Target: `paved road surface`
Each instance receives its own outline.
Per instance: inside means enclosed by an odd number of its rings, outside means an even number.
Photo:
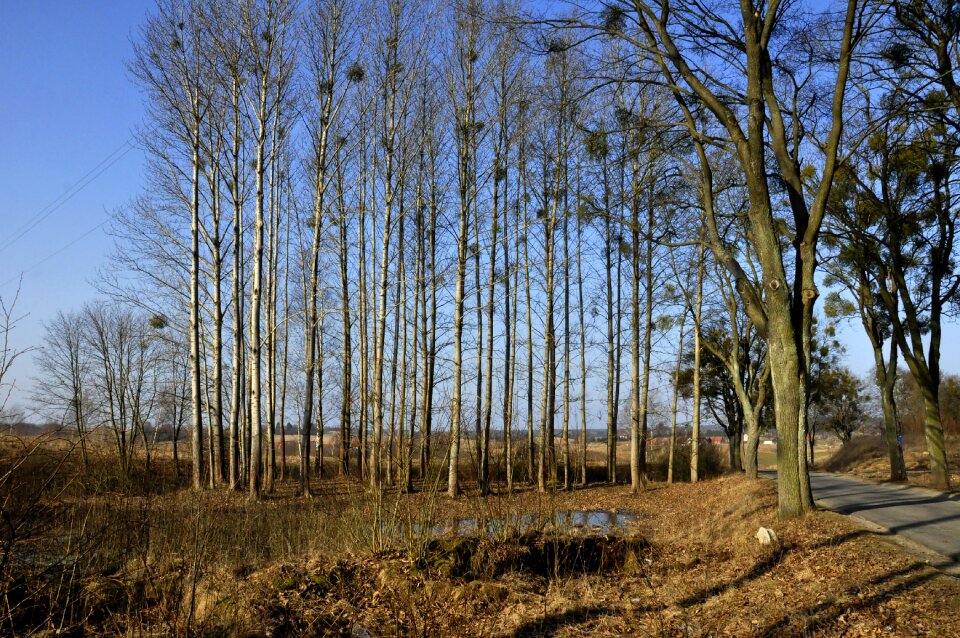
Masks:
[[[924,489],[895,484],[874,483],[844,475],[824,473],[811,473],[811,483],[815,500],[821,505],[839,513],[857,515],[925,547],[948,557],[956,563],[960,563],[960,497]]]

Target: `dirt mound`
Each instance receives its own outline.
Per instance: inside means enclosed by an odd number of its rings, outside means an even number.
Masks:
[[[831,472],[843,472],[852,470],[867,462],[886,457],[887,451],[885,441],[880,436],[871,436],[869,437],[858,437],[843,445],[820,467],[824,470]]]
[[[608,579],[613,574],[634,574],[648,561],[649,545],[641,536],[583,535],[531,532],[509,538],[459,537],[430,540],[421,556],[415,557],[404,551],[394,550],[343,559],[332,565],[306,568],[294,565],[274,566],[252,576],[251,583],[259,592],[238,616],[239,604],[228,605],[229,613],[212,613],[199,617],[203,632],[224,634],[249,629],[254,633],[266,627],[275,635],[460,635],[463,627],[481,620],[498,623],[498,610],[508,605],[526,610],[520,615],[542,607],[544,597],[560,582],[575,582],[571,579]]]
[[[631,537],[557,534],[530,532],[505,541],[474,537],[431,541],[427,549],[426,556],[417,562],[418,566],[427,566],[448,577],[479,578],[496,578],[512,571],[545,577],[595,573],[608,573],[620,570],[626,565],[636,562],[638,554],[649,546],[646,540],[638,536]]]

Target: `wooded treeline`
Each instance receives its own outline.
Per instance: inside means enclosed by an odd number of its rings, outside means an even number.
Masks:
[[[894,384],[902,357],[922,396],[933,483],[946,487],[949,478],[939,401],[941,328],[957,305],[954,191],[960,90],[954,80],[960,9],[938,0],[740,3],[739,7],[691,2],[597,2],[543,7],[479,0],[440,2],[313,0],[161,0],[136,38],[130,72],[143,93],[148,116],[139,137],[150,159],[146,189],[114,222],[117,249],[99,284],[114,304],[93,306],[50,325],[51,334],[104,333],[99,359],[116,358],[123,373],[106,388],[116,431],[145,434],[144,423],[176,418],[191,433],[194,487],[225,485],[257,496],[288,473],[284,425],[296,424],[301,444],[296,474],[303,495],[322,459],[311,459],[311,438],[323,429],[339,428],[337,467],[370,483],[410,489],[445,470],[449,495],[461,493],[465,465],[474,467],[480,493],[491,490],[491,466],[502,466],[506,490],[523,481],[544,490],[587,481],[586,428],[607,428],[606,479],[616,482],[619,424],[629,421],[631,484],[638,491],[645,483],[653,385],[662,377],[672,387],[671,446],[683,417],[692,423],[691,479],[697,481],[702,391],[727,393],[729,435],[739,453],[733,462],[755,477],[757,442],[767,422],[777,427],[780,514],[794,516],[812,507],[806,453],[825,355],[814,307],[823,295],[827,315],[859,317],[873,347],[894,479],[904,476]],[[42,356],[64,375],[49,398],[81,432],[105,419],[85,403],[84,371],[70,364],[70,347],[55,335]],[[147,390],[166,407],[145,414],[140,399]],[[158,336],[147,353],[137,330]],[[689,417],[678,416],[680,395],[689,396]],[[147,359],[157,362],[141,380],[135,370]]]

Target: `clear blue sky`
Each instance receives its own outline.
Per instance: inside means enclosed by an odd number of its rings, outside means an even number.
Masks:
[[[0,142],[0,248],[7,244],[27,222],[129,140],[142,118],[141,100],[125,69],[131,54],[131,38],[152,4],[149,0],[0,0]],[[14,337],[20,347],[38,344],[42,334],[42,325],[60,309],[74,309],[95,294],[91,282],[112,244],[102,227],[77,240],[107,219],[111,211],[131,200],[140,189],[142,154],[134,148],[20,239],[0,250],[0,294],[5,300],[15,292],[18,275],[24,270],[19,312],[28,314]],[[15,370],[21,390],[27,387],[33,366],[23,359]],[[32,267],[62,248],[58,254]]]
[[[113,244],[102,226],[112,211],[131,202],[141,188],[142,153],[136,148],[126,153],[89,184],[11,245],[4,247],[23,226],[104,161],[116,158],[115,152],[128,142],[142,119],[141,99],[126,70],[136,29],[152,6],[152,0],[0,0],[0,157],[0,296],[7,300],[15,291],[18,275],[24,271],[19,311],[27,315],[14,337],[16,346],[28,347],[40,344],[43,322],[49,321],[58,310],[74,310],[96,295],[92,282]],[[869,349],[858,323],[851,323],[842,336],[849,346],[849,364],[861,374],[873,366]],[[943,357],[944,371],[955,372],[960,351],[960,330],[953,324],[946,329]],[[28,356],[13,369],[20,389],[13,402],[22,402],[34,370]]]

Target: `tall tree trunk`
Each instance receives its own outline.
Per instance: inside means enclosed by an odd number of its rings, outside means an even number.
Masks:
[[[266,414],[267,420],[266,429],[268,445],[266,460],[266,474],[265,487],[268,494],[273,492],[276,473],[276,459],[275,436],[276,427],[277,387],[276,379],[277,373],[277,313],[276,309],[279,247],[279,202],[277,197],[278,185],[277,120],[279,116],[279,109],[274,118],[271,146],[273,150],[270,162],[268,184],[269,193],[267,237],[266,294],[266,334],[265,338],[266,354]]]
[[[210,423],[212,434],[211,445],[214,450],[215,464],[211,466],[211,476],[214,483],[226,483],[226,465],[224,455],[223,424],[223,343],[224,313],[222,295],[223,263],[221,227],[221,215],[220,178],[219,171],[214,171],[213,180],[214,184],[212,196],[213,216],[213,224],[211,240],[213,250],[212,261],[213,348],[212,358],[213,372],[212,378],[213,392],[212,410],[213,416]]]
[[[894,393],[897,376],[897,362],[898,348],[895,340],[890,339],[888,360],[884,360],[883,351],[874,347],[877,381],[879,390],[884,421],[884,431],[887,444],[890,462],[890,481],[905,481],[907,477],[902,448],[900,426],[897,414],[895,397]]]
[[[402,248],[405,240],[405,231],[404,226],[405,216],[402,205],[399,216],[399,226],[398,239],[400,247],[398,258],[398,287],[396,303],[400,305],[400,310],[395,313],[394,336],[394,357],[392,387],[392,394],[396,397],[397,387],[396,372],[396,355],[397,341],[400,341],[400,355],[401,359],[399,373],[400,380],[399,397],[399,411],[391,416],[390,437],[390,445],[391,455],[396,454],[396,460],[390,462],[389,481],[391,485],[401,480],[403,467],[404,425],[406,419],[407,379],[407,338],[408,330],[406,266]],[[398,336],[402,313],[402,334]],[[399,445],[396,445],[397,429],[399,429]],[[396,402],[395,398],[392,403]]]
[[[616,280],[616,298],[615,317],[616,321],[615,366],[614,395],[613,407],[614,441],[612,454],[613,466],[613,475],[611,483],[616,484],[617,480],[617,446],[619,437],[618,432],[620,413],[620,401],[623,364],[623,326],[622,295],[623,289],[622,270],[623,262],[622,239],[618,237]]]
[[[393,191],[391,186],[392,178],[392,153],[388,153],[387,158],[385,204],[385,213],[383,227],[383,241],[380,263],[379,301],[377,305],[374,332],[375,345],[373,364],[374,390],[373,407],[374,411],[373,430],[373,440],[370,453],[370,470],[369,479],[371,488],[378,488],[382,480],[382,454],[384,419],[384,381],[383,376],[387,307],[387,301],[390,247],[392,224]]]
[[[431,285],[429,322],[430,326],[429,343],[425,348],[425,362],[426,382],[424,386],[423,416],[421,428],[421,452],[420,475],[421,479],[426,479],[431,460],[431,448],[433,405],[433,394],[435,375],[437,345],[436,336],[437,301],[436,236],[438,209],[438,202],[434,138],[431,136],[429,140],[431,150],[430,216],[428,231],[429,237]],[[424,293],[424,319],[423,330],[426,331],[426,293]]]
[[[400,334],[401,322],[401,314],[405,314],[405,307],[401,307],[401,298],[405,297],[405,290],[401,290],[402,283],[405,276],[404,271],[404,264],[402,255],[398,255],[397,273],[393,304],[398,310],[394,312],[391,367],[391,401],[389,430],[387,446],[387,456],[386,481],[387,485],[393,485],[395,481],[396,459],[397,449],[398,397],[397,393],[398,363],[398,353],[403,362],[404,369],[399,371],[402,385],[405,383],[406,341],[406,324],[404,323],[404,332],[402,338]],[[399,216],[400,232],[400,244],[402,247],[403,227],[404,219],[402,209]],[[399,402],[402,407],[406,398],[402,394],[399,398]],[[404,419],[400,415],[401,433]]]
[[[361,481],[366,477],[366,459],[367,433],[369,420],[368,401],[369,382],[368,359],[369,348],[366,268],[367,264],[366,237],[366,220],[367,156],[365,146],[361,151],[361,168],[358,216],[358,254],[359,272],[358,291],[359,347],[359,369],[358,442],[357,459],[358,475]],[[360,139],[365,139],[366,132],[361,123]]]
[[[374,439],[370,454],[371,462],[369,481],[371,488],[378,488],[382,480],[382,443],[384,424],[384,364],[389,265],[395,194],[395,158],[397,139],[399,129],[397,113],[400,24],[399,6],[391,3],[390,8],[391,30],[385,59],[387,71],[386,85],[383,90],[386,129],[384,133],[385,150],[383,243],[380,259],[379,301],[375,305],[376,320],[374,326],[375,347],[373,365],[374,386],[373,419]],[[397,191],[402,195],[402,189]]]
[[[475,303],[477,324],[476,341],[476,356],[475,367],[476,371],[475,402],[475,437],[474,442],[476,454],[476,472],[478,479],[481,479],[482,471],[482,460],[484,453],[482,449],[483,440],[482,435],[483,413],[483,350],[483,331],[484,325],[481,281],[480,232],[480,215],[476,205],[476,182],[473,172],[471,178],[472,187],[471,206],[474,216],[474,236],[475,244],[472,249],[474,253],[474,271]]]
[[[289,340],[290,309],[289,304],[289,280],[290,270],[289,266],[290,244],[290,223],[291,215],[287,215],[285,226],[285,247],[284,251],[285,261],[283,291],[283,342],[282,376],[279,400],[279,420],[281,459],[280,470],[280,480],[285,481],[287,477],[286,432],[286,421],[285,414],[287,387]]]
[[[265,168],[264,133],[262,129],[257,137],[260,141],[257,149],[255,170],[256,180],[254,246],[254,258],[250,310],[249,376],[250,434],[251,450],[250,454],[249,493],[251,498],[259,499],[261,487],[261,440],[262,436],[261,413],[261,291],[263,270],[264,230],[264,174]]]
[[[494,302],[496,281],[497,251],[499,238],[500,178],[498,174],[502,142],[502,138],[498,145],[494,162],[493,202],[490,221],[489,273],[487,309],[487,341],[486,382],[481,446],[480,469],[480,489],[481,495],[489,494],[490,472],[490,433],[492,417],[493,393],[493,377],[494,319]]]
[[[696,483],[699,479],[699,457],[701,418],[701,385],[700,380],[701,368],[701,325],[703,294],[703,282],[705,267],[704,260],[705,256],[703,242],[698,248],[695,301],[694,312],[694,353],[693,376],[693,396],[691,438],[691,450],[690,473],[691,482]]]
[[[192,430],[193,477],[193,490],[203,489],[203,442],[202,405],[200,347],[199,286],[199,205],[199,171],[200,165],[199,144],[194,146],[192,157],[191,234],[190,314],[189,328],[190,336],[191,382],[192,412],[191,426]]]
[[[902,448],[901,433],[894,393],[897,377],[898,357],[899,351],[896,337],[888,336],[888,356],[884,354],[884,332],[874,309],[875,299],[868,280],[868,273],[861,270],[857,275],[857,281],[848,285],[858,301],[859,312],[864,329],[871,343],[875,364],[875,376],[883,414],[885,439],[887,444],[890,463],[890,481],[906,481],[906,472]],[[892,296],[891,301],[898,304],[898,299]]]
[[[317,370],[317,384],[318,390],[316,394],[317,407],[316,434],[317,438],[316,449],[316,459],[315,474],[319,477],[323,477],[323,445],[324,423],[323,406],[324,402],[323,393],[324,384],[323,380],[324,366],[324,330],[325,310],[321,300],[319,321],[316,340],[318,345]]]
[[[569,235],[569,212],[567,196],[569,185],[569,180],[565,174],[564,201],[562,234],[563,238],[564,264],[564,310],[563,315],[564,329],[563,412],[562,437],[563,451],[563,489],[569,491],[572,487],[572,474],[570,450],[570,380],[571,376],[570,357],[571,353],[570,332],[570,264]],[[564,167],[565,173],[567,169],[565,162]]]
[[[341,213],[339,220],[339,257],[341,292],[341,318],[343,342],[342,357],[342,387],[339,452],[339,476],[346,477],[349,473],[349,454],[351,441],[352,395],[353,366],[352,361],[352,329],[350,311],[354,301],[350,293],[348,270],[349,266],[349,250],[347,210],[344,200],[344,177],[342,169],[342,162],[338,156],[337,171],[337,197],[338,207]]]
[[[556,208],[554,203],[544,224],[544,247],[545,292],[544,360],[543,377],[543,398],[541,418],[541,448],[539,453],[538,488],[542,493],[546,490],[548,478],[551,485],[556,485],[557,471],[553,432],[555,412],[555,349],[554,304],[554,255]]]
[[[680,391],[680,381],[685,334],[684,332],[686,315],[687,308],[685,307],[681,315],[679,329],[678,348],[673,383],[673,398],[671,412],[671,426],[669,442],[667,478],[667,483],[673,483],[674,479],[674,464],[676,444],[676,435],[678,422],[678,407]]]
[[[244,33],[256,54],[250,61],[256,82],[256,97],[253,121],[256,148],[254,166],[255,201],[254,256],[250,309],[249,382],[250,437],[251,445],[249,492],[251,498],[259,498],[261,490],[261,466],[263,462],[262,391],[261,369],[263,344],[261,322],[263,310],[264,243],[265,209],[265,182],[268,158],[268,147],[272,158],[279,160],[278,120],[281,108],[285,75],[283,50],[286,27],[291,16],[284,7],[271,4],[258,16],[260,8],[248,8],[242,12],[248,23],[244,25]],[[267,379],[273,388],[275,379]],[[271,301],[268,297],[268,314]]]
[[[530,262],[528,246],[530,226],[525,204],[524,207],[524,228],[522,240],[524,257],[525,296],[527,355],[526,401],[527,405],[526,417],[527,425],[527,474],[528,482],[532,485],[535,479],[534,465],[535,451],[533,424],[533,343],[532,320],[532,300],[530,270]],[[525,163],[523,159],[523,147],[521,143],[521,174],[525,174]],[[527,193],[526,184],[523,191]]]
[[[577,246],[576,251],[577,271],[578,308],[580,339],[580,372],[581,382],[580,386],[581,432],[580,479],[580,484],[586,486],[588,481],[587,474],[587,447],[588,443],[587,434],[587,369],[586,358],[587,354],[585,334],[585,313],[583,289],[583,282],[584,274],[582,268],[582,243],[583,229],[582,218],[578,214],[577,223]]]
[[[212,375],[210,371],[211,363],[207,350],[208,342],[205,334],[201,339],[201,356],[200,354],[203,383],[204,401],[206,408],[206,421],[208,425],[208,430],[206,450],[206,463],[209,470],[206,476],[208,489],[215,489],[216,462],[214,441],[212,429],[214,418],[212,411],[213,405],[211,394],[212,388],[209,381]],[[136,438],[138,429],[136,418],[136,404],[131,397],[131,405],[134,411],[134,425],[132,443]],[[201,318],[201,324],[205,323]]]
[[[641,258],[639,208],[639,158],[635,155],[633,159],[632,173],[633,177],[631,212],[631,242],[632,246],[631,259],[632,274],[631,301],[631,439],[630,443],[631,455],[631,489],[635,494],[642,490],[644,479],[644,470],[645,434],[641,428],[644,422],[645,394],[641,397],[641,346],[640,323],[640,262]],[[648,287],[648,308],[650,305],[650,291]]]
[[[509,249],[509,212],[508,181],[504,178],[503,239],[505,302],[504,324],[505,328],[505,341],[503,425],[505,452],[505,468],[507,493],[512,493],[514,486],[514,455],[512,429],[515,390],[514,385],[516,366],[516,291],[519,285],[512,285],[511,281],[512,271]],[[509,165],[509,144],[504,151],[504,166]],[[514,242],[514,249],[519,252],[519,237]],[[517,222],[519,220],[519,198],[516,205]],[[520,192],[518,183],[517,198]],[[515,227],[519,229],[519,223]]]
[[[939,396],[940,375],[941,303],[940,281],[935,277],[932,287],[929,316],[926,322],[919,321],[919,313],[908,293],[909,289],[901,263],[905,258],[898,254],[891,262],[891,276],[894,290],[880,289],[880,293],[891,319],[893,338],[897,343],[911,373],[919,386],[924,404],[924,431],[928,454],[932,488],[944,490],[949,489],[950,479]],[[923,334],[927,334],[928,344],[925,356],[923,340]],[[902,298],[904,318],[900,317],[899,302]]]
[[[303,414],[300,436],[300,475],[299,492],[302,496],[310,497],[310,446],[313,418],[316,369],[317,342],[318,334],[317,327],[320,321],[318,313],[319,275],[319,258],[327,174],[327,156],[333,104],[333,82],[329,82],[322,95],[321,116],[321,125],[317,142],[314,172],[313,176],[314,182],[311,249],[308,262],[310,267],[308,295],[304,331],[305,342],[304,349],[305,360],[304,365],[305,376]]]
[[[459,474],[458,470],[461,427],[462,397],[461,393],[462,377],[462,343],[464,300],[464,285],[466,261],[468,212],[464,194],[464,187],[461,187],[461,200],[459,218],[459,234],[457,252],[457,264],[454,303],[453,348],[453,364],[450,445],[448,476],[448,495],[455,499],[459,494]]]
[[[397,427],[399,431],[399,442],[397,448],[397,473],[396,482],[402,485],[405,471],[405,432],[404,425],[406,421],[407,403],[407,379],[408,363],[407,346],[409,326],[407,282],[404,261],[401,255],[400,261],[402,288],[401,300],[402,320],[401,358],[400,373],[400,400],[399,413],[397,419]],[[416,359],[415,343],[412,357]],[[403,237],[402,229],[399,236]]]
[[[475,77],[476,52],[478,33],[478,25],[473,15],[464,17],[463,32],[457,36],[464,39],[457,43],[457,54],[465,70],[463,103],[455,105],[457,131],[456,135],[459,207],[456,280],[454,299],[454,326],[453,395],[451,407],[451,421],[448,481],[448,493],[451,498],[457,497],[460,491],[459,478],[460,445],[462,413],[462,338],[464,318],[465,277],[471,207],[475,204],[476,192],[476,115],[477,87]]]
[[[229,430],[229,481],[231,489],[238,491],[241,487],[241,466],[240,425],[243,401],[243,370],[244,328],[243,324],[244,310],[243,305],[245,290],[241,271],[243,256],[243,221],[240,179],[240,146],[241,138],[239,96],[240,92],[238,80],[234,79],[233,84],[233,142],[231,152],[231,179],[230,192],[234,209],[233,224],[233,244],[232,285],[233,319],[232,337],[233,341],[231,366],[232,372],[231,407]]]
[[[612,256],[614,249],[612,226],[606,163],[603,164],[604,224],[605,248],[604,252],[607,311],[607,425],[606,458],[607,480],[612,484],[616,484],[616,454],[617,438],[616,403],[615,390],[617,383],[615,368],[615,357],[617,353],[615,346],[613,295],[613,280],[614,272]],[[616,249],[619,254],[619,242]]]
[[[414,264],[414,289],[412,322],[409,326],[413,336],[411,351],[412,365],[410,378],[411,406],[409,428],[402,457],[402,477],[401,490],[410,494],[413,490],[413,470],[414,439],[418,415],[418,389],[417,385],[420,359],[420,339],[422,335],[423,349],[426,350],[426,325],[425,321],[421,332],[420,319],[421,300],[425,320],[426,311],[425,259],[426,243],[423,209],[424,205],[422,177],[423,173],[423,151],[421,146],[419,170],[416,186],[415,217],[415,234],[416,238]],[[407,331],[406,300],[404,300],[405,325]],[[401,421],[401,429],[405,426]]]
[[[324,192],[322,168],[318,167],[314,175],[315,184],[311,250],[308,262],[310,269],[309,276],[309,284],[304,331],[305,346],[304,353],[305,359],[304,364],[305,376],[303,413],[300,430],[299,461],[299,495],[306,497],[311,497],[310,476],[310,447],[313,419],[315,383],[317,360],[317,326],[320,320],[318,314],[319,274],[319,258]],[[324,145],[326,140],[321,140],[320,144]]]

